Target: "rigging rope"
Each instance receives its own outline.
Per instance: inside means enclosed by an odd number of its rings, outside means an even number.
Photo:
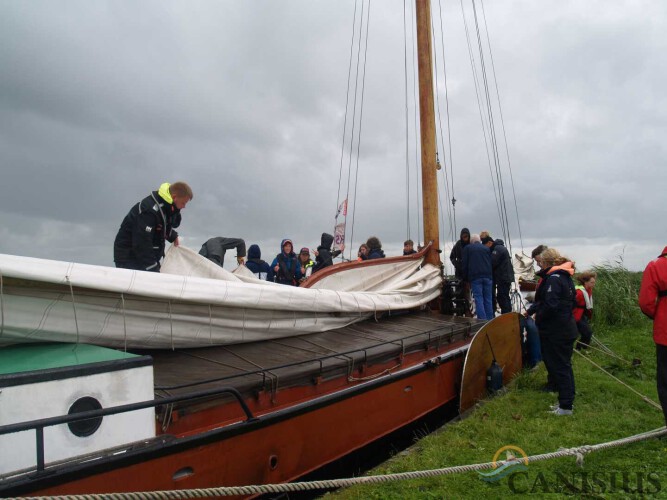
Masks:
[[[356,119],[356,114],[358,90],[359,70],[361,46],[361,40],[363,24],[364,4],[364,0],[362,0],[360,17],[358,45],[356,67],[355,84],[354,93],[352,126],[348,166],[348,177],[346,195],[346,199],[350,200],[349,197],[352,162],[352,155],[354,142]],[[347,217],[345,217],[345,229],[347,226]],[[351,249],[350,247],[350,260],[351,258]],[[356,210],[355,206],[352,210]],[[351,239],[349,243],[353,243]]]
[[[417,109],[419,105],[418,95],[418,74],[415,63],[417,48],[415,31],[416,23],[416,9],[413,9],[413,4],[411,1],[410,6],[411,21],[412,41],[412,70],[413,92],[413,113],[414,119],[415,159],[416,184],[417,196],[417,236],[420,241],[423,239],[420,225],[421,217],[421,213],[420,174],[421,174],[419,154],[419,133],[418,114]]]
[[[404,79],[405,101],[405,156],[406,178],[406,203],[407,209],[406,232],[407,239],[411,239],[410,224],[410,183],[409,160],[409,120],[408,97],[408,86],[407,51],[407,38],[406,15],[406,0],[403,0],[403,19],[404,41]]]
[[[349,254],[352,261],[353,240],[354,232],[354,224],[356,212],[356,198],[358,182],[359,164],[362,123],[363,117],[363,111],[366,69],[367,60],[368,40],[370,16],[370,4],[371,0],[368,0],[367,16],[366,21],[366,32],[364,54],[364,60],[362,81],[361,100],[359,125],[359,129],[357,141],[357,146],[356,167],[354,189],[352,219]]]
[[[449,167],[452,173],[448,175],[447,167],[446,154],[439,97],[438,64],[437,44],[433,40],[434,52],[435,82],[436,92],[435,91],[437,113],[440,136],[440,141],[439,145],[442,149],[443,153],[444,168],[441,171],[445,192],[445,196],[447,200],[451,199],[452,205],[447,204],[447,212],[450,228],[451,241],[454,245],[456,232],[455,204],[453,170],[453,165],[450,116],[449,106],[445,51],[444,48],[444,26],[442,18],[442,6],[439,0],[440,35],[445,93],[446,113],[448,137],[448,148],[450,160]],[[434,39],[436,30],[433,24],[433,19],[431,16],[432,24],[432,31]],[[441,208],[441,213],[443,217],[443,225],[444,227],[444,214]],[[450,176],[451,178],[451,196],[450,193]],[[443,228],[442,235],[446,234]],[[437,152],[435,156],[439,159]]]
[[[493,55],[491,47],[490,38],[488,31],[488,24],[486,20],[484,5],[483,0],[480,0],[485,27],[489,52],[492,68],[492,73],[494,81],[502,129],[508,166],[510,177],[516,217],[518,231],[522,250],[524,246],[523,243],[522,234],[515,187],[513,178],[513,174],[508,145],[507,138],[498,86]],[[511,252],[511,244],[510,246],[510,254]]]
[[[561,457],[575,457],[577,465],[582,466],[585,454],[643,441],[667,435],[667,428],[661,428],[612,441],[569,448],[562,448],[554,452],[483,463],[455,466],[444,468],[349,478],[303,482],[241,486],[219,487],[162,491],[118,493],[29,497],[21,500],[148,500],[205,498],[222,496],[253,495],[331,489],[362,484],[378,484],[401,480],[423,479],[461,473],[492,469],[507,464],[526,462],[533,463]]]
[[[477,38],[480,61],[480,65],[482,72],[484,94],[488,116],[489,132],[497,181],[498,195],[500,202],[501,229],[504,237],[511,248],[511,242],[505,197],[504,188],[500,166],[497,140],[495,130],[495,123],[492,103],[490,97],[484,54],[479,25],[475,0],[472,0],[472,4]]]
[[[487,159],[497,210],[500,218],[501,208],[496,187],[496,184],[491,163],[485,122],[482,110],[479,86],[476,67],[467,20],[465,14],[465,9],[463,4],[463,0],[460,0],[461,10],[466,36],[466,40],[473,78],[474,85],[480,119],[482,125],[482,129],[486,151]],[[502,219],[500,219],[501,226],[502,228]]]
[[[354,43],[355,35],[356,16],[357,8],[357,0],[355,0],[355,4],[352,31],[352,38],[350,46],[350,57],[348,71],[348,75],[346,97],[346,103],[344,121],[343,134],[341,148],[339,175],[338,190],[336,204],[336,210],[340,205],[340,193],[342,181],[343,164],[347,124],[347,120],[349,101],[350,85]]]

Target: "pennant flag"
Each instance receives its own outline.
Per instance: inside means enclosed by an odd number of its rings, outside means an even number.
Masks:
[[[341,213],[345,216],[347,215],[347,198],[339,205],[335,218],[337,219],[338,217]]]

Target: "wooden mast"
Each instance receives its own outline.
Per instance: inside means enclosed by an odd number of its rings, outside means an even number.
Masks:
[[[436,161],[436,137],[433,90],[432,47],[430,0],[416,0],[416,19],[417,29],[420,117],[422,183],[424,231],[424,243],[433,242],[433,246],[426,258],[426,262],[441,267],[439,243],[438,204]]]

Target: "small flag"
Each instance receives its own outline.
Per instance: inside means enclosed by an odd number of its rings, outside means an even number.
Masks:
[[[347,215],[347,198],[339,205],[335,218],[337,219],[338,217],[341,213],[345,216]]]

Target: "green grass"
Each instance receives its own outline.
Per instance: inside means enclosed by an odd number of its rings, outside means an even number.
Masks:
[[[610,441],[658,428],[665,424],[662,413],[575,353],[573,361],[576,384],[575,412],[573,416],[559,417],[548,413],[548,406],[556,402],[556,394],[539,392],[547,377],[542,364],[537,370],[522,373],[498,396],[482,403],[465,419],[449,425],[418,441],[409,451],[400,454],[369,473],[373,475],[441,468],[457,465],[490,462],[498,449],[506,445],[518,446],[530,455],[552,452],[562,447],[573,447]],[[585,456],[583,467],[579,467],[572,456],[530,464],[525,472],[514,476],[512,492],[508,476],[495,483],[484,482],[476,472],[445,476],[424,480],[396,481],[375,486],[358,486],[330,494],[344,499],[487,498],[541,496],[564,498],[583,495],[588,498],[625,498],[637,496],[637,476],[643,476],[644,498],[667,498],[667,437],[591,453]],[[641,276],[609,266],[598,271],[594,313],[608,319],[604,322],[596,322],[594,331],[597,338],[625,360],[640,358],[641,364],[637,368],[593,350],[588,357],[643,394],[658,402],[655,384],[655,350],[649,321],[629,309],[636,308],[636,294]]]

